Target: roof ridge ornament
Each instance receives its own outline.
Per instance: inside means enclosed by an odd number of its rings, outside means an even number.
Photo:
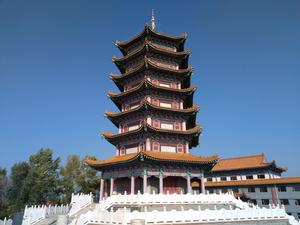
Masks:
[[[151,24],[151,28],[154,32],[156,26],[155,22],[154,9],[152,9],[152,15]]]

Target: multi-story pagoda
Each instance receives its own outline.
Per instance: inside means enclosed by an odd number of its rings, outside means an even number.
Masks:
[[[261,207],[235,198],[233,192],[223,193],[212,193],[198,194],[205,191],[204,176],[216,165],[212,172],[208,176],[218,176],[214,172],[233,169],[274,168],[275,164],[270,165],[259,157],[252,159],[224,160],[216,164],[218,158],[214,156],[210,157],[203,157],[192,155],[189,150],[198,145],[201,128],[194,122],[199,107],[193,105],[193,93],[196,89],[190,86],[191,69],[188,65],[189,52],[184,50],[186,35],[179,37],[172,37],[156,32],[153,27],[146,25],[142,33],[129,41],[116,43],[125,57],[119,59],[114,57],[113,60],[121,71],[121,75],[110,74],[112,79],[120,90],[120,94],[109,93],[109,96],[121,111],[117,113],[106,113],[107,117],[119,128],[119,133],[115,135],[104,131],[103,136],[111,143],[116,146],[116,156],[106,160],[86,159],[86,163],[101,172],[100,191],[100,203],[94,203],[92,194],[72,194],[71,206],[34,206],[25,208],[22,225],[49,225],[53,224],[66,225],[160,225],[164,224],[183,225],[206,225],[210,224],[219,225],[227,224],[232,225],[296,225],[300,224],[294,217],[287,214],[281,205],[272,205]],[[241,180],[229,181],[216,182],[215,186],[245,185],[244,174],[239,174]],[[280,180],[276,178],[272,183],[272,187]],[[287,182],[297,182],[296,178]],[[233,174],[229,174],[233,178]]]
[[[122,58],[113,57],[113,61],[120,71],[120,75],[111,73],[110,77],[119,89],[120,93],[109,92],[108,95],[121,112],[106,112],[105,114],[113,123],[117,127],[119,132],[115,134],[104,132],[103,136],[116,147],[116,155],[112,158],[105,160],[86,160],[87,164],[100,171],[102,175],[100,187],[100,198],[117,193],[136,193],[140,190],[143,194],[148,192],[163,193],[191,193],[193,185],[198,192],[204,192],[204,173],[212,168],[217,160],[217,156],[203,157],[192,155],[189,150],[199,144],[199,135],[202,130],[199,124],[196,124],[196,117],[199,107],[193,103],[193,95],[196,88],[190,84],[192,69],[188,62],[190,51],[184,49],[187,34],[177,37],[170,36],[155,31],[154,23],[151,27],[146,25],[140,34],[128,41],[124,42],[117,41],[115,44],[123,54]]]

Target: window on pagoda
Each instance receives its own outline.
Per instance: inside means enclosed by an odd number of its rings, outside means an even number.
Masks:
[[[184,153],[184,145],[182,144],[177,144],[177,152],[180,153]]]
[[[156,98],[152,98],[151,101],[152,104],[155,105],[166,108],[179,109],[180,109],[180,103],[178,101],[174,100],[164,99]]]
[[[135,153],[139,152],[140,146],[140,144],[138,143],[134,143],[132,144],[128,144],[124,146],[123,145],[120,149],[120,155],[131,154],[131,153]]]
[[[133,121],[135,122],[130,122],[126,124],[123,124],[122,127],[121,131],[124,132],[126,132],[138,129],[141,125],[141,121]]]
[[[174,130],[174,124],[170,122],[161,122],[160,124],[160,128],[168,130]]]
[[[175,153],[176,151],[176,146],[162,145],[161,144],[161,149],[160,147],[161,152],[171,152]]]
[[[160,151],[160,143],[158,142],[153,142],[152,145],[152,150],[155,151]]]
[[[182,130],[182,126],[181,122],[172,120],[167,120],[153,119],[152,122],[152,126],[155,126],[153,127],[169,130]]]

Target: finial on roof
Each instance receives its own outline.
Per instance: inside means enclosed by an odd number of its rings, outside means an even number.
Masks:
[[[155,23],[154,10],[155,9],[152,9],[152,13],[151,26],[152,30],[155,30],[155,25],[156,27]]]

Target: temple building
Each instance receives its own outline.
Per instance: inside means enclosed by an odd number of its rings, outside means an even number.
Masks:
[[[287,213],[294,216],[298,221],[300,218],[300,177],[283,177],[282,173],[287,171],[287,167],[281,167],[277,165],[275,161],[268,162],[264,154],[255,155],[220,159],[216,165],[212,168],[211,172],[206,174],[205,181],[207,193],[222,193],[233,192],[236,196],[264,208],[270,204],[276,204],[284,205]],[[191,184],[196,187],[197,189],[198,184]]]
[[[105,112],[106,117],[119,129],[116,133],[104,132],[103,136],[115,147],[115,155],[108,159],[100,160],[86,158],[85,162],[100,173],[99,200],[91,194],[76,193],[72,195],[70,206],[30,206],[25,208],[22,225],[160,225],[164,224],[181,225],[224,225],[255,225],[259,224],[278,225],[300,225],[296,220],[298,211],[293,208],[287,213],[285,207],[287,201],[279,192],[285,192],[283,182],[289,182],[295,193],[300,190],[298,178],[283,179],[280,174],[287,169],[278,166],[273,162],[269,163],[263,155],[223,159],[216,156],[204,157],[191,154],[191,149],[199,145],[199,136],[202,131],[201,126],[195,122],[199,107],[193,103],[193,95],[196,89],[191,83],[192,69],[188,62],[190,51],[185,49],[184,44],[187,38],[186,34],[176,37],[160,33],[155,30],[154,15],[151,27],[146,25],[140,34],[128,41],[115,43],[123,56],[112,58],[121,74],[110,73],[110,77],[119,90],[119,93],[107,92],[110,98],[120,111],[116,112]],[[294,204],[300,203],[297,195],[292,195]],[[258,188],[265,193],[255,195]],[[266,202],[267,197],[273,202]],[[271,196],[267,195],[270,190]]]
[[[205,157],[197,156],[190,153],[191,148],[196,147],[199,142],[199,135],[202,130],[200,125],[196,123],[196,117],[199,107],[193,103],[193,95],[196,89],[191,83],[192,69],[188,62],[190,51],[185,49],[184,44],[188,35],[175,37],[159,33],[147,25],[140,34],[128,41],[115,43],[123,55],[121,58],[113,57],[113,60],[121,74],[110,73],[110,77],[121,93],[108,92],[108,95],[120,111],[116,112],[105,112],[106,117],[118,128],[118,133],[103,132],[103,136],[115,147],[115,156],[106,160],[95,160],[87,159],[86,163],[102,173],[100,198],[106,197],[114,193],[135,193],[139,191],[143,193],[190,193],[192,190],[191,183],[198,183],[198,188],[193,188],[198,192],[204,192],[205,188],[204,181],[204,174],[209,172],[217,162],[218,156]]]

